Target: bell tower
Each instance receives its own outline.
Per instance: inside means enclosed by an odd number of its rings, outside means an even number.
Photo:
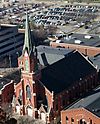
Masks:
[[[23,114],[27,114],[32,116],[35,117],[36,117],[37,109],[37,100],[36,102],[37,89],[36,87],[37,83],[36,83],[37,81],[40,77],[39,69],[38,68],[37,53],[36,49],[35,44],[32,44],[32,37],[31,33],[32,33],[30,28],[28,15],[26,12],[26,16],[25,31],[25,35],[24,44],[21,57],[19,57],[18,62],[19,67],[21,67],[21,77],[22,93],[22,100],[23,110],[22,108]]]

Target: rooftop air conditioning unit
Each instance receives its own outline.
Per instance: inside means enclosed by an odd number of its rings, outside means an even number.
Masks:
[[[75,40],[76,45],[77,44],[81,44],[83,42],[80,40]]]
[[[61,40],[56,40],[56,43],[61,43]]]
[[[93,37],[89,35],[87,35],[83,36],[87,39],[91,39]]]

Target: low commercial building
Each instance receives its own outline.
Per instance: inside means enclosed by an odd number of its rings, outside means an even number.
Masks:
[[[53,40],[55,41],[50,42],[50,46],[55,47],[60,47],[72,49],[76,49],[82,53],[88,56],[94,56],[99,53],[100,53],[100,47],[99,49],[100,45],[100,38],[97,34],[97,37],[96,35],[92,35],[78,34],[74,34],[72,33],[67,36],[63,36],[65,37],[58,39]]]
[[[88,94],[88,96],[81,99],[80,100],[69,107],[68,107],[62,111],[61,112],[61,124],[100,124],[100,86],[99,88],[94,90],[91,94]]]

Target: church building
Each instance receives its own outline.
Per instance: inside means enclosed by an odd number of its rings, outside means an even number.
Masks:
[[[18,59],[18,63],[19,67],[21,70],[21,78],[20,82],[14,84],[14,94],[15,94],[13,98],[13,111],[21,115],[27,115],[44,120],[47,123],[53,123],[60,122],[60,114],[61,110],[79,98],[87,92],[98,85],[98,81],[97,80],[98,74],[96,68],[84,55],[77,51],[71,51],[67,53],[64,57],[57,61],[51,64],[47,64],[46,66],[41,65],[38,58],[37,59],[38,53],[34,43],[32,45],[31,31],[30,29],[28,16],[26,13],[26,20],[25,37],[23,49],[22,54]],[[47,55],[50,57],[50,54]],[[44,53],[45,54],[46,50]]]

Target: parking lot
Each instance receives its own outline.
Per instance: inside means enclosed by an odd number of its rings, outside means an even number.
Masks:
[[[25,15],[26,9],[30,15],[31,14],[37,11],[39,11],[43,9],[44,8],[48,7],[48,5],[46,5],[43,3],[34,3],[30,4],[26,5],[28,4],[15,4],[5,7],[1,8],[0,11],[0,16],[1,20],[0,21],[4,23],[9,23],[4,21],[4,20],[8,20],[10,24],[10,22],[16,23],[15,22],[17,23],[24,22],[23,18],[21,18]]]
[[[94,22],[97,17],[100,17],[100,6],[90,5],[80,5],[76,4],[74,5],[68,4],[64,4],[60,5],[59,3],[52,4],[38,3],[32,3],[27,5],[23,4],[16,4],[5,9],[0,11],[1,18],[3,18],[0,21],[4,22],[6,23],[5,19],[6,21],[7,19],[7,23],[8,23],[20,25],[20,28],[24,28],[25,16],[26,8],[29,14],[29,17],[30,21],[34,23],[34,24],[38,26],[43,25],[47,27],[48,26],[54,26],[61,30],[62,31],[66,33],[68,33],[72,31],[76,31],[77,32],[81,31],[82,33],[84,32],[88,32],[89,29],[93,29],[93,23],[95,24]]]
[[[89,22],[97,17],[99,12],[99,8],[98,8],[94,6],[78,6],[67,5],[63,6],[50,8],[49,7],[47,11],[39,11],[36,16],[35,14],[33,17],[31,15],[31,19],[33,19],[37,25],[42,25],[40,24],[47,25],[56,25],[56,26],[60,25],[64,26],[62,25],[66,25],[73,21],[74,22],[78,22],[76,23],[75,23],[75,27],[80,27],[84,25],[88,22]]]

